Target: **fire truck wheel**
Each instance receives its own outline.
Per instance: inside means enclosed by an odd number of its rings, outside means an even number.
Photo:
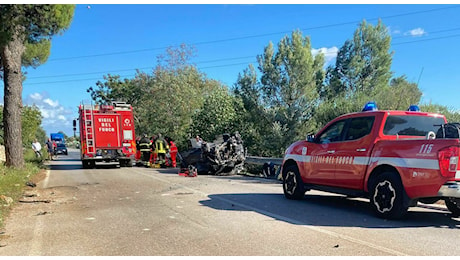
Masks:
[[[132,160],[128,159],[123,159],[125,160],[121,160],[119,161],[120,167],[132,167]]]
[[[83,169],[89,169],[91,165],[89,160],[82,160],[82,165]]]
[[[459,217],[460,215],[460,198],[454,198],[450,197],[445,199],[445,203],[447,207],[451,212],[453,217]]]
[[[403,217],[407,212],[409,205],[409,199],[405,191],[399,176],[396,172],[384,172],[376,177],[371,183],[370,192],[370,202],[373,209],[377,216],[381,218],[390,219],[398,219]]]
[[[283,174],[283,190],[284,194],[287,199],[298,200],[302,199],[305,195],[305,191],[304,184],[300,176],[297,166],[293,165],[289,166],[289,168],[288,166]]]

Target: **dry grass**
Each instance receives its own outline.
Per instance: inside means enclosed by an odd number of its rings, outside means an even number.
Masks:
[[[25,155],[25,167],[21,169],[8,168],[2,164],[0,166],[0,229],[3,227],[5,218],[7,217],[11,209],[14,205],[22,196],[24,190],[28,189],[26,182],[37,183],[46,176],[46,170],[42,162],[36,159],[32,151],[27,151]]]

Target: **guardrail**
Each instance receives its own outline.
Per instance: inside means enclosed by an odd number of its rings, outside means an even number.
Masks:
[[[263,165],[262,173],[264,177],[267,177],[274,176],[274,178],[279,179],[280,170],[283,160],[283,158],[263,157],[250,156],[246,156],[245,164],[246,163],[248,164]]]
[[[282,164],[283,158],[279,158],[263,157],[251,156],[247,156],[245,162],[246,163],[259,165],[263,165],[266,163],[272,163],[275,165],[280,165]]]

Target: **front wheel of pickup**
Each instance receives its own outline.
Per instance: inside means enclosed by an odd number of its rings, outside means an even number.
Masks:
[[[294,165],[287,167],[284,174],[283,175],[283,190],[284,194],[287,199],[298,200],[303,198],[305,194],[305,191],[304,184],[300,176],[298,168]]]
[[[444,200],[447,207],[451,212],[453,217],[457,217],[460,216],[460,199],[458,198],[453,198],[449,197]]]
[[[399,176],[396,172],[384,172],[373,180],[370,187],[370,202],[373,209],[377,216],[381,218],[390,219],[398,219],[403,217],[407,212],[409,205],[409,199],[405,191]]]

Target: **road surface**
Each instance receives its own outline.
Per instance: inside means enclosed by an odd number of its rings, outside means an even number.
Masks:
[[[182,256],[264,256],[337,256],[426,255],[431,256],[460,255],[460,218],[450,218],[448,211],[441,204],[411,208],[405,220],[389,221],[374,217],[367,201],[362,199],[352,199],[329,193],[310,191],[302,201],[291,201],[284,198],[281,184],[276,180],[239,176],[214,176],[182,177],[177,174],[177,169],[157,169],[137,167],[119,168],[112,165],[101,165],[94,169],[82,169],[76,149],[50,163],[51,168],[46,178],[26,194],[30,203],[18,203],[6,223],[0,242],[0,255],[15,256]]]

